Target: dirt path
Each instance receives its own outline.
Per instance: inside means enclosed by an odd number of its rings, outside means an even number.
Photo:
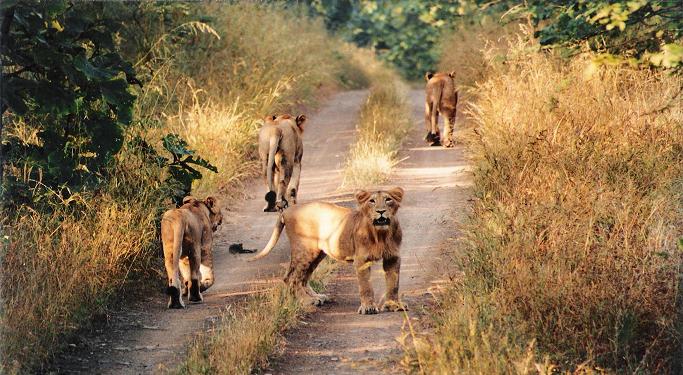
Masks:
[[[439,268],[441,251],[449,245],[457,234],[453,222],[463,217],[469,194],[470,183],[463,149],[460,145],[453,149],[444,149],[440,147],[426,147],[423,138],[425,132],[423,122],[424,90],[414,90],[409,94],[415,124],[404,146],[401,158],[406,158],[398,167],[392,179],[385,186],[401,186],[407,191],[399,215],[403,231],[402,260],[400,291],[403,300],[411,309],[408,315],[414,318],[428,300],[427,289],[435,283],[443,273]],[[363,316],[356,313],[359,302],[356,278],[351,266],[341,265],[336,278],[325,293],[336,300],[325,306],[308,318],[304,325],[288,334],[285,352],[273,362],[267,373],[280,374],[340,374],[395,373],[401,350],[396,338],[400,335],[405,315],[401,313],[383,313],[376,315]],[[380,263],[373,266],[373,282],[376,298],[380,297],[384,290],[384,282]],[[464,116],[457,121],[459,125]]]
[[[153,373],[164,368],[171,368],[179,362],[193,334],[215,321],[221,310],[245,295],[265,287],[271,282],[281,279],[289,259],[288,240],[282,239],[269,257],[259,262],[247,263],[242,257],[229,254],[228,247],[231,243],[243,243],[246,248],[261,247],[267,243],[272,231],[275,214],[263,213],[265,189],[260,179],[247,185],[248,199],[238,202],[235,207],[224,207],[224,222],[215,239],[214,251],[216,284],[204,294],[204,304],[192,305],[183,310],[166,310],[167,299],[161,292],[111,318],[109,322],[97,328],[90,334],[83,336],[55,360],[54,371],[61,373],[113,374],[132,374]],[[341,183],[341,171],[348,147],[353,142],[358,111],[366,98],[368,91],[351,91],[334,95],[320,111],[310,114],[304,137],[305,151],[300,190],[300,201],[321,200],[335,201],[344,195],[336,191]]]

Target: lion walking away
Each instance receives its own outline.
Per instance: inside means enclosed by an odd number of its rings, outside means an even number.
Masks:
[[[455,123],[458,98],[458,93],[456,89],[454,80],[455,72],[447,73],[435,73],[427,72],[425,76],[426,82],[425,123],[427,130],[427,134],[425,139],[431,146],[437,146],[441,144],[445,147],[453,147],[454,143],[452,139],[452,135]],[[438,123],[439,114],[444,115],[444,136],[442,141],[440,134]]]
[[[301,163],[303,155],[303,142],[302,138],[306,116],[301,114],[295,118],[288,114],[268,116],[264,119],[264,123],[259,132],[258,140],[259,152],[263,175],[268,191],[265,196],[266,204],[263,212],[274,212],[285,207],[289,204],[295,204],[299,185],[301,170]]]
[[[202,292],[214,284],[212,247],[213,243],[213,234],[222,222],[222,215],[219,202],[215,197],[208,197],[203,201],[187,195],[183,200],[183,206],[166,211],[162,217],[161,224],[161,236],[168,282],[167,292],[169,296],[168,308],[185,308],[182,295],[189,294],[189,301],[193,303],[202,303]],[[179,280],[182,275],[183,283]]]

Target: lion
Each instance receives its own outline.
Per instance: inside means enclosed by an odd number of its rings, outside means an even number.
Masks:
[[[260,160],[262,167],[262,171],[268,191],[265,196],[266,203],[263,212],[273,212],[290,204],[295,204],[299,185],[301,170],[301,163],[303,155],[303,143],[302,138],[306,116],[302,114],[294,118],[288,114],[267,116],[264,120],[264,124],[260,130],[258,139]]]
[[[168,308],[185,308],[181,293],[185,295],[189,292],[189,302],[194,303],[201,303],[203,299],[201,293],[214,284],[212,246],[213,234],[222,223],[222,215],[219,202],[215,197],[208,197],[202,201],[190,196],[183,198],[183,205],[179,208],[168,210],[163,214],[161,222],[161,236],[168,282],[167,293],[169,297]],[[182,274],[184,284],[179,280]]]
[[[453,147],[454,143],[452,139],[453,128],[455,124],[458,95],[454,81],[455,72],[445,73],[435,73],[427,72],[425,76],[426,82],[425,124],[427,129],[427,134],[425,139],[430,145],[437,146],[441,143],[441,139],[438,124],[438,118],[439,114],[444,115],[444,136],[443,147]]]
[[[386,290],[381,311],[404,311],[408,309],[398,298],[400,263],[400,246],[402,239],[402,231],[396,214],[402,200],[404,192],[402,188],[396,187],[389,190],[370,192],[363,190],[355,193],[358,209],[351,209],[330,203],[316,202],[293,206],[280,213],[269,242],[263,250],[249,260],[251,261],[265,257],[275,247],[284,227],[290,242],[291,260],[284,281],[296,295],[315,305],[321,305],[328,300],[327,296],[315,292],[308,285],[309,278],[320,262],[328,255],[336,260],[352,263],[356,270],[360,292],[360,303],[358,314],[375,314],[379,312],[374,300],[374,294],[370,279],[372,261],[382,260],[386,281]]]

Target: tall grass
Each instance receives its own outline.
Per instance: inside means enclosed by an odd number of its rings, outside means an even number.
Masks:
[[[197,336],[190,347],[186,358],[176,369],[176,373],[189,375],[202,374],[250,374],[268,364],[268,359],[284,342],[283,332],[287,329],[296,326],[300,317],[310,308],[301,304],[282,282],[268,291],[248,297],[241,306],[231,307],[222,315],[215,328]],[[318,292],[322,292],[335,267],[332,261],[325,259],[312,275],[311,284]]]
[[[141,125],[129,128],[126,140],[133,141],[138,135],[160,150],[160,137],[167,133],[179,133],[202,156],[218,166],[219,174],[205,173],[205,178],[195,186],[195,194],[202,195],[224,191],[252,171],[257,119],[269,113],[315,104],[316,97],[325,91],[343,85],[363,84],[364,78],[358,67],[346,57],[349,47],[328,36],[322,24],[306,17],[296,9],[245,2],[225,4],[197,4],[190,6],[192,11],[213,16],[212,25],[189,21],[168,30],[159,28],[151,49],[139,52],[136,67],[146,85],[138,94],[135,116]],[[1,293],[3,302],[0,351],[2,358],[0,372],[27,371],[38,368],[66,342],[65,338],[89,321],[94,313],[109,310],[117,297],[130,296],[130,289],[140,287],[127,283],[131,275],[162,267],[154,259],[158,249],[156,230],[159,213],[172,206],[163,194],[164,171],[138,149],[128,147],[118,155],[105,184],[96,191],[84,192],[63,199],[46,189],[38,189],[30,195],[34,202],[45,200],[53,203],[22,207],[2,220],[3,241]],[[31,130],[19,123],[7,125],[8,134],[31,141]],[[25,178],[25,166],[13,165],[6,171],[17,178]]]
[[[370,92],[366,101],[362,106],[357,126],[357,140],[351,148],[346,163],[344,174],[343,187],[363,187],[381,183],[387,179],[396,163],[397,154],[410,126],[410,108],[407,101],[406,94],[407,88],[396,73],[384,67],[381,63],[374,61],[368,51],[354,55],[367,68],[371,83]]]
[[[431,373],[549,373],[553,371],[592,372],[595,366],[609,372],[648,373],[675,373],[680,341],[677,310],[683,227],[683,110],[681,94],[682,78],[667,73],[621,67],[600,67],[594,75],[585,74],[591,56],[580,56],[566,63],[537,50],[527,37],[511,44],[503,65],[488,55],[489,78],[477,86],[480,100],[470,106],[478,124],[469,146],[475,168],[475,201],[459,247],[453,252],[463,274],[439,300],[434,335],[420,339],[411,361]]]

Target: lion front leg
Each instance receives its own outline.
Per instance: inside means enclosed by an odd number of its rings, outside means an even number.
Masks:
[[[399,285],[400,265],[401,261],[399,256],[383,259],[383,267],[385,274],[386,289],[385,296],[385,300],[381,307],[381,311],[406,311],[408,310],[406,305],[399,301],[398,295]]]
[[[200,292],[204,292],[206,290],[214,284],[213,262],[212,249],[212,234],[208,233],[206,241],[202,245],[201,255],[200,272],[201,276],[200,287]]]
[[[379,312],[374,300],[374,292],[370,280],[372,262],[366,259],[357,259],[354,261],[354,265],[358,279],[361,304],[358,310],[358,314],[376,314]]]

